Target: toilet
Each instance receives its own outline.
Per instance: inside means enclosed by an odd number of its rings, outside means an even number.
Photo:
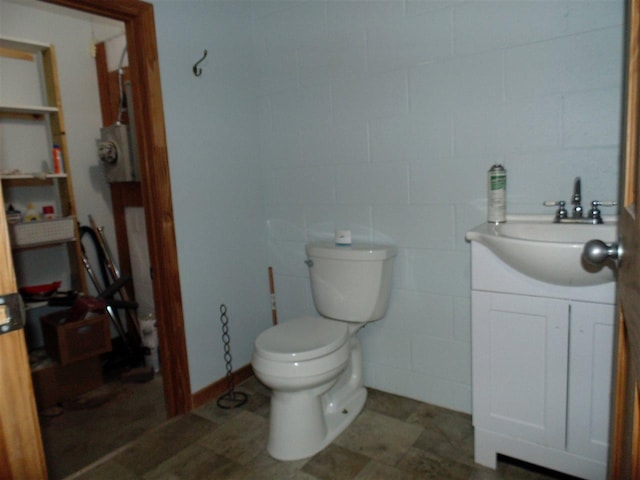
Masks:
[[[393,261],[397,248],[390,246],[338,246],[328,243],[309,243],[305,248],[314,303],[321,316],[302,316],[277,325],[261,333],[254,342],[252,361],[253,372],[259,380],[272,390],[269,433],[267,447],[269,454],[279,460],[291,461],[309,457],[320,451],[335,439],[355,418],[363,408],[367,394],[363,381],[363,359],[357,331],[367,323],[383,318],[389,302]]]

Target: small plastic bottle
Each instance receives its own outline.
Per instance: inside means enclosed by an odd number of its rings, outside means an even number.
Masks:
[[[43,217],[46,220],[52,220],[56,218],[54,207],[50,205],[48,205],[42,207]]]
[[[63,161],[61,149],[59,145],[53,145],[53,169],[55,174],[59,174],[64,173]]]
[[[150,313],[140,320],[140,325],[143,349],[145,354],[145,365],[153,368],[156,373],[160,372],[160,367],[158,347],[158,338],[155,313]]]
[[[20,223],[22,218],[21,213],[18,209],[17,211],[12,204],[10,204],[8,210],[7,208],[6,215],[7,221],[9,224],[13,224]]]
[[[33,203],[29,203],[27,209],[25,213],[24,221],[26,222],[39,221],[41,218],[40,214],[36,211],[34,206]]]

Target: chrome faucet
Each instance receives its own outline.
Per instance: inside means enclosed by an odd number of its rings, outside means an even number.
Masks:
[[[587,217],[584,217],[584,211],[581,202],[582,198],[581,193],[581,181],[580,177],[575,177],[574,182],[573,194],[571,197],[571,203],[573,206],[570,218],[565,207],[565,201],[547,201],[542,203],[545,207],[558,206],[554,219],[554,223],[579,223],[602,224],[603,220],[598,206],[614,206],[618,203],[614,201],[595,201],[591,202],[591,208]]]
[[[571,202],[574,205],[572,211],[572,218],[578,219],[583,217],[583,208],[581,204],[581,181],[580,177],[576,177],[574,181],[574,189],[572,197]]]

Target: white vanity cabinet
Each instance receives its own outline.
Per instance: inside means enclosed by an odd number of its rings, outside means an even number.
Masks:
[[[494,469],[498,453],[587,479],[605,479],[607,465],[613,336],[615,287],[613,283],[587,287],[563,287],[543,283],[521,274],[505,264],[481,244],[472,241],[472,322],[473,420],[475,431],[475,461]]]

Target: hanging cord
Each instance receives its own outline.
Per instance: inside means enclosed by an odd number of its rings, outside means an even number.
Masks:
[[[121,54],[118,69],[118,76],[119,98],[119,108],[117,120],[118,126],[121,122],[123,113],[127,110],[127,103],[126,94],[123,87],[123,81],[122,83],[124,73],[123,64],[124,58],[127,51],[127,46],[125,45]]]
[[[100,272],[102,277],[103,285],[106,286],[110,283],[110,281],[106,267],[106,260],[104,252],[100,246],[99,243],[96,232],[93,228],[87,226],[79,225],[78,229],[80,234],[81,242],[81,247],[84,251],[84,246],[82,243],[82,239],[85,235],[88,236],[94,249],[98,262],[100,268]]]
[[[277,314],[276,298],[275,293],[275,286],[273,274],[273,270],[271,266],[269,266],[268,269],[269,281],[270,293],[273,325],[277,325],[278,321]]]
[[[248,398],[246,393],[240,392],[236,392],[235,389],[232,371],[232,358],[230,350],[230,339],[228,325],[227,309],[225,305],[221,303],[220,308],[220,319],[222,326],[222,338],[224,346],[224,356],[226,367],[227,391],[217,399],[217,406],[224,409],[231,409],[239,407],[245,404]]]

